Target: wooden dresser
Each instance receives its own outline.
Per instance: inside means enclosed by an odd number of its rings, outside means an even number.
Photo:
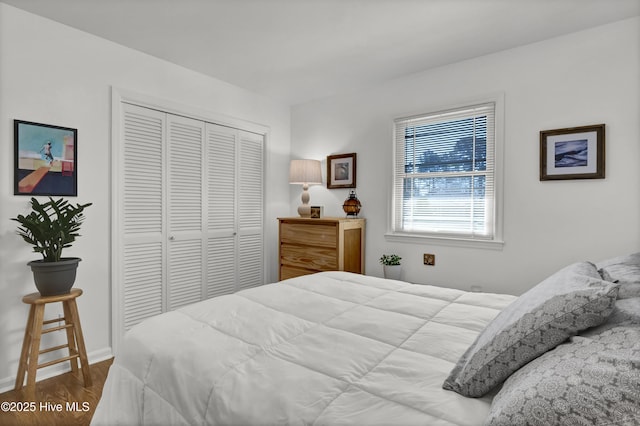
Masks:
[[[329,218],[308,218],[292,217],[290,218],[279,218],[279,279],[281,280],[322,271],[338,270],[359,273],[364,273],[365,219]]]

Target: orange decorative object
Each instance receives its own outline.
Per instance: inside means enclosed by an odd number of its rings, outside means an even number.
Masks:
[[[351,191],[349,197],[345,201],[343,205],[343,209],[347,215],[347,217],[356,217],[360,211],[361,207],[361,203],[357,197],[355,191]]]

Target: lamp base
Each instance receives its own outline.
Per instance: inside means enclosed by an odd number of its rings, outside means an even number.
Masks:
[[[311,216],[311,206],[307,204],[303,204],[299,206],[297,211],[298,211],[299,216],[305,218],[310,218]]]
[[[309,204],[310,196],[308,192],[308,184],[304,183],[303,186],[303,191],[301,197],[302,204],[298,208],[298,212],[301,217],[305,217],[307,218],[311,216],[311,207]]]

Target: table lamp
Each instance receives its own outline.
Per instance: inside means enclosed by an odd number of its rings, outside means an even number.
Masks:
[[[310,197],[308,191],[309,185],[322,183],[321,166],[321,162],[317,160],[306,159],[292,160],[290,165],[289,184],[303,184],[302,203],[298,208],[298,212],[301,217],[311,217],[311,208],[309,204]]]

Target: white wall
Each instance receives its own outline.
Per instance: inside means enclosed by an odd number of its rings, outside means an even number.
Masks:
[[[267,182],[266,209],[269,279],[277,278],[277,217],[289,213],[287,173],[290,147],[290,108],[247,91],[40,17],[0,3],[0,154],[0,392],[13,386],[28,309],[21,301],[22,296],[35,290],[31,273],[25,263],[39,257],[15,234],[15,224],[8,219],[26,211],[29,197],[13,196],[13,120],[18,119],[77,128],[79,181],[77,203],[94,202],[87,211],[81,237],[64,255],[82,257],[76,284],[85,291],[78,303],[87,348],[91,362],[110,356],[111,293],[110,268],[110,173],[111,87],[121,88],[197,109],[253,122],[269,127],[266,158]],[[45,316],[55,317],[59,307],[52,304]],[[38,379],[59,370],[39,371]]]
[[[324,159],[331,154],[357,152],[357,193],[363,205],[362,214],[367,219],[366,274],[382,276],[378,259],[382,253],[396,252],[403,257],[404,279],[411,282],[439,284],[468,290],[473,285],[480,285],[484,290],[519,294],[564,265],[579,260],[598,260],[640,249],[640,169],[637,164],[640,159],[640,17],[427,71],[381,85],[375,88],[296,106],[292,110],[292,158]],[[445,246],[387,242],[383,236],[387,230],[392,167],[392,119],[458,103],[501,91],[505,97],[504,246],[500,251]],[[539,181],[539,131],[544,130],[606,123],[606,180]],[[324,205],[326,215],[342,215],[341,206],[348,190],[331,190],[317,186],[310,189],[312,205]],[[422,264],[422,253],[436,253],[436,267],[427,267]],[[291,215],[299,201],[300,187],[291,188]]]

